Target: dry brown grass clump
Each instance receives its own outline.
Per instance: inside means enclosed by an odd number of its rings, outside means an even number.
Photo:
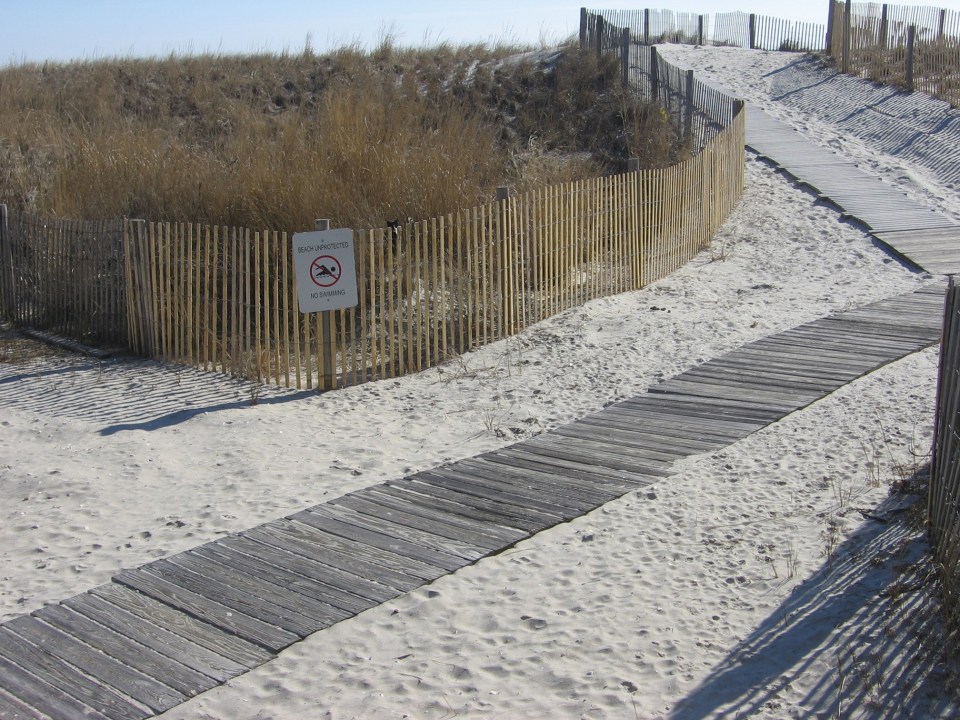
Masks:
[[[311,228],[314,218],[327,217],[339,226],[381,226],[390,218],[427,218],[490,201],[497,185],[509,184],[519,189],[620,169],[629,154],[643,155],[649,165],[664,165],[676,155],[663,113],[626,97],[619,85],[617,64],[567,47],[561,54],[533,53],[516,61],[517,47],[447,46],[416,50],[398,49],[387,39],[370,54],[350,47],[320,57],[308,49],[299,54],[236,56],[207,55],[148,60],[124,59],[66,64],[28,64],[0,70],[0,202],[47,216],[77,218],[141,217],[156,221],[184,221],[292,230]]]

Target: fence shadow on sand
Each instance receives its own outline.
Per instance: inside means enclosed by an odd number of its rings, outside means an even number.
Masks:
[[[926,572],[929,565],[919,562],[927,551],[920,530],[911,527],[903,518],[904,496],[892,496],[869,514],[873,519],[836,548],[816,573],[796,587],[787,598],[711,672],[707,679],[679,703],[669,717],[678,720],[697,720],[736,710],[738,716],[777,709],[781,696],[788,693],[791,706],[802,707],[810,717],[846,717],[851,708],[871,707],[871,717],[893,720],[904,717],[905,707],[931,702],[924,717],[946,717],[950,708],[934,705],[943,702],[942,632],[933,600],[935,585]],[[805,671],[820,669],[820,679],[811,689],[791,686]]]
[[[293,391],[266,384],[218,375],[180,366],[171,366],[158,361],[127,358],[100,361],[88,358],[68,357],[33,365],[0,366],[0,405],[48,417],[66,417],[104,426],[98,432],[104,436],[131,430],[151,431],[183,423],[199,415],[247,407],[256,404],[267,405],[297,401],[316,394],[309,391]]]

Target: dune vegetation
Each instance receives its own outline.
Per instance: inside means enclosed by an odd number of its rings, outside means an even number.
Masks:
[[[581,51],[573,44],[554,50],[480,45],[403,49],[386,38],[372,52],[349,46],[321,56],[307,47],[300,53],[240,56],[205,55],[146,59],[122,58],[62,64],[22,64],[0,69],[0,203],[48,217],[87,219],[128,217],[288,230],[311,228],[315,217],[327,217],[340,226],[381,227],[391,218],[427,218],[492,200],[497,186],[509,185],[518,193],[543,185],[623,170],[628,157],[639,157],[644,168],[675,162],[683,152],[663,111],[630,95],[621,85],[617,60]]]

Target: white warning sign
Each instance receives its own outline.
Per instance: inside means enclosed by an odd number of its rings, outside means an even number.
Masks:
[[[318,312],[351,307],[358,305],[356,269],[352,230],[347,228],[297,233],[293,235],[293,246],[296,280],[300,310],[304,313]]]

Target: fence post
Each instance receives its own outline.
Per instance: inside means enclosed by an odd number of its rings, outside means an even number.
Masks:
[[[843,40],[841,66],[841,72],[845,73],[849,73],[851,56],[852,16],[852,0],[846,0],[844,16]]]
[[[651,95],[654,101],[659,99],[660,86],[659,79],[659,72],[658,55],[656,46],[652,45],[650,47],[651,63],[650,78],[651,76]]]
[[[13,320],[15,316],[16,295],[14,285],[15,274],[13,264],[12,240],[9,233],[8,209],[6,204],[0,204],[0,269],[2,273],[0,280],[2,284],[2,295],[3,307],[0,316],[5,316],[8,320]]]
[[[583,49],[587,43],[587,9],[583,6],[580,11],[580,23],[579,38],[580,48]]]
[[[628,158],[627,165],[627,172],[638,172],[640,169],[640,162],[639,158],[632,157]]]
[[[701,13],[698,17],[698,45],[704,45],[704,17]]]
[[[836,0],[829,0],[829,10],[827,22],[827,27],[825,41],[825,49],[827,57],[832,56],[832,40],[834,32],[834,28],[835,8]]]
[[[596,49],[598,57],[602,55],[604,40],[605,22],[603,17],[598,15],[596,18],[596,32],[597,36],[596,41]]]
[[[750,49],[756,49],[756,15],[751,13],[749,16],[749,45]]]
[[[685,98],[686,102],[685,109],[685,134],[688,139],[692,138],[694,106],[694,70],[686,70],[685,79]]]
[[[733,99],[733,118],[736,118],[740,113],[744,111],[745,105],[745,101],[741,99]]]
[[[879,43],[881,47],[886,48],[889,29],[888,8],[888,4],[884,3],[882,6],[880,32]]]
[[[626,87],[629,85],[629,73],[630,65],[629,61],[630,49],[630,32],[629,28],[623,28],[621,34],[621,69],[623,86]]]
[[[940,12],[939,26],[938,31],[938,41],[942,41],[944,37],[947,11],[946,9],[942,9]]]
[[[907,44],[906,69],[906,83],[908,90],[912,92],[914,89],[914,56],[916,29],[916,25],[910,25],[908,29]]]
[[[324,390],[335,390],[334,343],[334,327],[333,316],[335,311],[321,311],[320,316],[324,338],[322,350],[323,354],[322,361],[322,368],[320,372],[322,383],[320,387]],[[315,219],[315,230],[320,231],[330,230],[330,219]]]
[[[651,45],[650,32],[650,10],[645,8],[644,13],[644,45]]]

